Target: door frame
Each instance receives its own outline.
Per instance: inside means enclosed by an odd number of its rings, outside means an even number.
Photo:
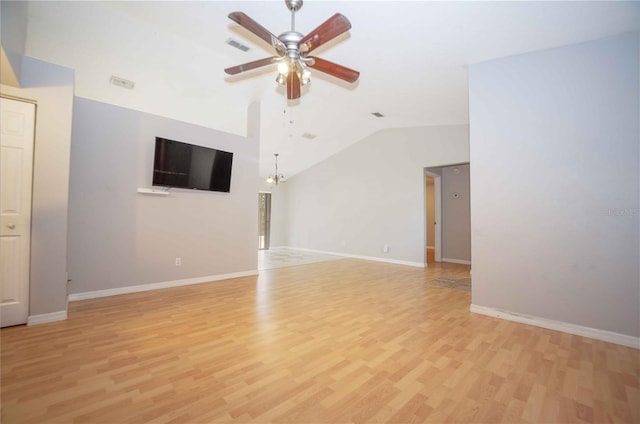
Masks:
[[[427,261],[428,227],[427,223],[428,215],[426,207],[427,202],[426,201],[427,192],[426,185],[426,177],[434,177],[434,200],[435,218],[434,253],[434,259],[437,263],[442,261],[442,180],[442,176],[436,173],[424,169],[423,182],[423,191],[425,198],[424,206],[425,208],[424,221],[425,225],[424,242],[424,251],[425,257],[424,262],[426,267],[428,267]]]
[[[434,191],[436,215],[437,220],[435,240],[435,256],[434,260],[438,262],[442,262],[442,242],[444,230],[445,219],[442,207],[443,208],[442,175],[433,171],[456,166],[471,165],[470,161],[462,162],[449,163],[424,167],[423,180],[423,187],[424,203],[423,201],[425,230],[424,234],[425,268],[426,266],[427,227],[426,222],[427,217],[426,202],[426,176],[430,176],[434,177]],[[471,173],[468,181],[471,185]]]
[[[271,202],[272,192],[260,190],[259,193],[259,197],[264,194],[266,198],[265,207],[265,234],[264,247],[260,247],[260,242],[258,245],[258,250],[270,250],[270,235],[271,213]],[[259,205],[258,218],[259,216],[258,229],[260,230],[261,223],[260,220],[260,201],[258,207]],[[260,237],[260,234],[257,235]]]

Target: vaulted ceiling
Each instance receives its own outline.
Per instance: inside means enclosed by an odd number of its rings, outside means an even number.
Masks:
[[[273,171],[273,153],[280,153],[279,169],[290,177],[382,128],[453,124],[468,124],[467,65],[488,60],[640,30],[640,2],[541,2],[321,1],[307,0],[296,16],[296,30],[306,34],[337,12],[347,15],[353,29],[315,51],[315,55],[361,71],[360,81],[352,85],[314,71],[311,84],[303,88],[301,100],[287,103],[284,90],[275,83],[275,65],[230,78],[222,69],[274,54],[268,45],[227,18],[228,13],[241,10],[277,35],[290,29],[290,14],[283,1],[135,2],[30,2],[26,54],[75,69],[77,95],[244,135],[248,104],[261,101],[260,174],[265,176]],[[135,89],[128,90],[108,84],[111,74],[135,81]],[[226,43],[230,38],[251,48],[246,53]],[[371,115],[380,111],[382,119]]]

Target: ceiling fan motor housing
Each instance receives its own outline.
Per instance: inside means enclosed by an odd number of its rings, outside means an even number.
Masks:
[[[298,43],[304,37],[303,34],[293,31],[287,31],[279,36],[278,39],[284,43],[286,47],[287,51],[287,55],[294,64],[300,56],[299,53]]]

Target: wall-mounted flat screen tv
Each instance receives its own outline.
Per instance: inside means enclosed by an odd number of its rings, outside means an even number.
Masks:
[[[226,192],[230,191],[231,174],[232,170],[233,153],[172,140],[156,137],[153,178],[153,186],[171,187]]]

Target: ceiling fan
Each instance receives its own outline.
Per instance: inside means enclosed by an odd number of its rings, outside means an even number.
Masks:
[[[278,76],[275,80],[281,85],[286,85],[287,99],[299,99],[301,91],[301,86],[308,84],[310,80],[310,68],[314,69],[351,83],[357,81],[360,72],[317,57],[309,56],[312,51],[350,29],[352,25],[344,15],[337,13],[308,34],[304,35],[295,31],[295,13],[303,6],[303,0],[285,0],[285,4],[291,12],[291,30],[283,33],[277,37],[251,18],[242,12],[234,12],[229,15],[230,19],[251,32],[272,46],[278,55],[254,61],[228,68],[224,70],[227,74],[232,75],[272,64],[278,64]]]

